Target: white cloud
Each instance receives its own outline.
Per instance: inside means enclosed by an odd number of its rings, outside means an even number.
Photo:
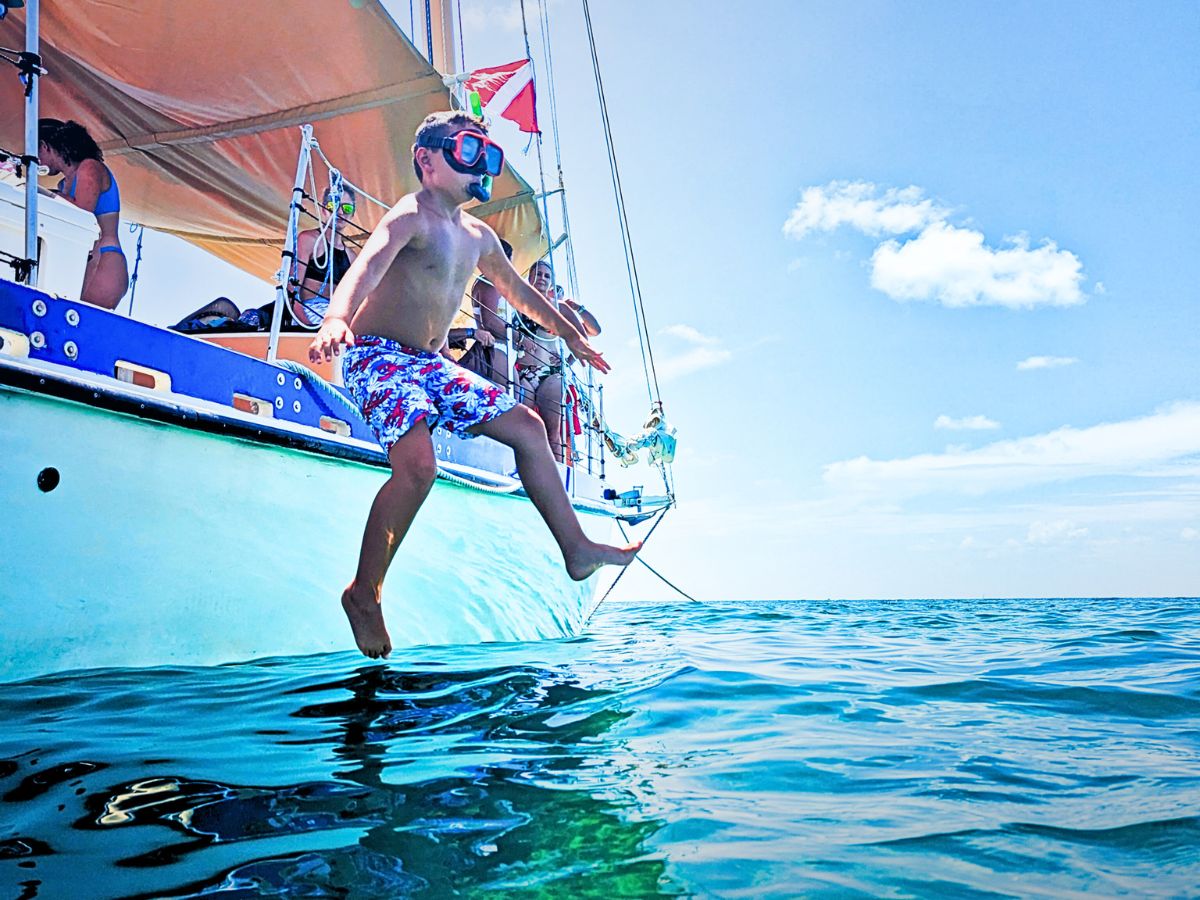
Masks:
[[[720,339],[703,333],[691,325],[677,323],[662,328],[659,333],[675,338],[689,347],[674,354],[657,354],[656,370],[660,381],[666,381],[725,363],[732,358],[732,352],[722,347]]]
[[[902,243],[891,239],[878,246],[872,256],[871,285],[896,300],[935,300],[950,308],[990,305],[1027,309],[1039,305],[1068,306],[1082,303],[1086,299],[1080,288],[1083,276],[1080,258],[1048,241],[1031,250],[1025,237],[1011,238],[1009,248],[997,249],[985,246],[983,233],[937,221],[924,229],[916,238]]]
[[[661,329],[660,333],[677,337],[691,344],[705,346],[712,346],[719,343],[719,339],[702,333],[692,326],[685,324],[673,324]]]
[[[846,224],[870,236],[916,232],[931,223],[943,220],[950,211],[924,197],[920,188],[913,186],[902,189],[890,188],[882,191],[876,185],[866,182],[833,181],[823,187],[809,187],[804,190],[800,201],[792,211],[783,227],[784,235],[798,240],[815,231],[833,231]]]
[[[1180,539],[1187,541],[1195,541],[1200,540],[1200,531],[1194,528],[1188,527],[1181,530],[1180,535]]]
[[[982,415],[977,415],[956,419],[943,414],[938,416],[934,424],[934,428],[942,430],[991,430],[1000,428],[1000,424]]]
[[[521,7],[518,0],[477,0],[462,10],[462,24],[465,29],[484,31],[492,34],[497,30],[508,32],[520,32],[522,25]],[[423,38],[424,33],[423,17],[417,33]]]
[[[732,353],[724,349],[699,346],[680,355],[661,359],[656,366],[659,381],[666,381],[725,363],[732,357]]]
[[[1017,363],[1016,370],[1030,370],[1061,367],[1073,365],[1079,362],[1078,358],[1070,357],[1042,356],[1032,356]]]
[[[1180,402],[1145,417],[1083,428],[1066,427],[1041,435],[995,442],[976,449],[954,448],[940,454],[925,454],[893,460],[875,460],[865,457],[831,463],[824,468],[824,481],[845,490],[917,494],[943,490],[973,494],[1100,475],[1131,475],[1152,477],[1162,465],[1200,455],[1200,402]]]
[[[1088,536],[1089,528],[1081,527],[1069,520],[1048,521],[1035,521],[1030,525],[1026,539],[1026,543],[1045,545],[1064,542]]]
[[[980,231],[948,222],[951,210],[926,197],[920,187],[883,188],[868,182],[833,181],[824,186],[807,187],[783,226],[784,235],[799,240],[814,232],[831,232],[845,225],[872,237],[917,234],[914,238],[886,240],[877,246],[871,258],[871,285],[896,300],[932,300],[949,307],[996,305],[1016,309],[1030,308],[1041,305],[1068,306],[1084,303],[1082,262],[1075,254],[1047,240],[1032,248],[1024,235],[1007,239],[1002,247],[989,247]]]
[[[1093,291],[1098,295],[1103,295],[1107,293],[1106,288],[1103,282],[1097,281],[1094,285]]]

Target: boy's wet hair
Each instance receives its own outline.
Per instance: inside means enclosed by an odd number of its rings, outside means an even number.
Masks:
[[[87,159],[103,160],[103,153],[96,142],[82,125],[72,120],[64,121],[52,118],[41,118],[38,124],[39,140],[53,150],[69,165],[75,165]]]
[[[464,111],[443,111],[428,115],[415,132],[413,154],[413,167],[418,181],[423,181],[422,173],[416,158],[417,146],[427,141],[443,138],[464,128],[470,128],[487,135],[487,125],[479,118]]]

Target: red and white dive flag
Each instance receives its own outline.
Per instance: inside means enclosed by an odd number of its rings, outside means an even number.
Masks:
[[[481,104],[490,114],[497,114],[516,123],[522,132],[541,134],[538,127],[532,65],[530,59],[523,59],[504,65],[476,70],[469,75],[464,83],[466,92],[474,91],[479,94]]]

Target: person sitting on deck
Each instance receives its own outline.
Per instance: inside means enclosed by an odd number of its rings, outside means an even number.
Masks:
[[[80,300],[107,309],[115,309],[129,287],[129,270],[119,239],[120,197],[117,183],[110,169],[104,164],[102,151],[84,127],[76,122],[45,118],[39,120],[39,163],[49,168],[49,174],[62,176],[55,192],[74,205],[95,214],[100,234],[89,256],[80,293]]]
[[[328,297],[347,271],[356,254],[348,249],[344,239],[344,227],[356,210],[356,195],[351,187],[343,185],[342,200],[335,206],[329,188],[323,194],[322,205],[332,218],[336,212],[336,226],[330,229],[328,225],[300,232],[297,236],[297,259],[306,260],[305,269],[289,304],[285,309],[281,327],[286,331],[311,331],[313,326],[319,325],[328,306]],[[219,297],[187,315],[171,329],[183,332],[265,331],[271,328],[274,301],[242,311],[228,297]],[[325,233],[326,229],[333,231],[332,265],[329,264],[329,239]]]
[[[345,227],[355,215],[357,194],[350,186],[343,184],[340,199],[335,203],[331,189],[324,190],[321,205],[330,217],[321,227],[306,230],[298,234],[296,259],[306,261],[300,284],[290,307],[292,315],[297,323],[311,327],[319,326],[328,307],[333,290],[341,281],[358,253],[348,248],[344,235]]]
[[[473,284],[471,294],[474,320],[473,327],[463,328],[451,328],[448,337],[448,348],[465,349],[468,341],[475,340],[464,354],[457,359],[458,364],[504,388],[508,386],[507,326],[499,311],[500,293],[492,283],[481,275]],[[507,258],[511,261],[513,247],[502,238],[500,242]]]
[[[309,354],[311,362],[328,361],[345,345],[342,367],[346,387],[387,455],[392,474],[379,490],[368,515],[354,578],[340,599],[359,649],[370,658],[386,657],[393,648],[380,607],[384,576],[436,478],[438,467],[430,430],[437,425],[465,438],[486,436],[512,448],[522,486],[558,544],[568,577],[581,582],[605,565],[630,565],[642,543],[619,547],[594,542],[584,534],[550,452],[543,424],[531,410],[518,405],[499,387],[439,356],[469,277],[477,267],[515,307],[561,339],[581,361],[605,373],[610,367],[573,324],[517,274],[490,225],[463,210],[485,175],[498,176],[503,170],[503,149],[488,137],[484,122],[462,111],[430,114],[419,126],[411,153],[420,190],[404,197],[382,218],[336,291]]]
[[[557,351],[557,343],[552,334],[527,317],[518,315],[517,320],[518,327],[514,347],[521,352],[515,363],[515,372],[523,403],[535,410],[544,423],[553,455],[559,462],[566,462],[565,448],[562,438],[563,399],[563,361]],[[555,291],[549,263],[543,260],[534,264],[529,273],[529,283],[541,294],[551,301],[555,300]],[[558,308],[561,315],[583,334],[587,332],[586,326],[569,306],[565,303]],[[595,325],[596,333],[600,331],[598,321]]]

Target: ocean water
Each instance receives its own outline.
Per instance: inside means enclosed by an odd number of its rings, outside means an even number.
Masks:
[[[1200,600],[1049,600],[615,604],[603,608],[577,640],[404,651],[382,666],[348,653],[216,667],[94,671],[0,686],[0,897],[38,897],[700,897],[1183,897],[1200,895]]]

